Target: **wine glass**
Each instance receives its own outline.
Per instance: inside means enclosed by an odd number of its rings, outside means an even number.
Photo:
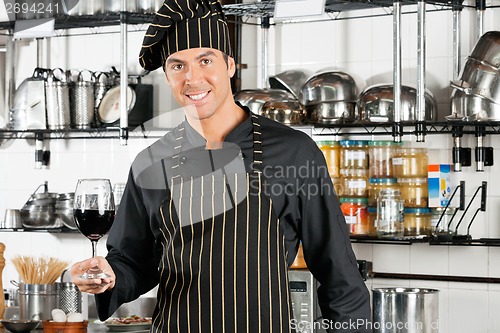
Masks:
[[[115,206],[112,188],[109,179],[80,179],[77,184],[74,197],[74,203],[73,212],[76,224],[81,233],[87,237],[92,242],[92,257],[96,258],[96,249],[98,240],[109,231],[114,220],[115,212]],[[98,279],[109,278],[110,276],[102,271],[97,265],[89,269],[78,278],[87,279]]]

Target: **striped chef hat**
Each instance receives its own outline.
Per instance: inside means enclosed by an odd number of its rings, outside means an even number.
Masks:
[[[152,71],[163,66],[168,56],[178,51],[193,48],[203,47],[217,49],[232,57],[232,52],[230,44],[228,26],[219,0],[166,0],[154,17],[145,35],[139,57],[139,62],[144,69]]]

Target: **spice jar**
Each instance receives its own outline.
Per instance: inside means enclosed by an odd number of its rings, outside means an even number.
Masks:
[[[349,197],[367,197],[368,193],[368,179],[367,175],[369,170],[363,169],[341,169],[341,189],[342,193],[338,195]]]
[[[401,196],[400,190],[390,189],[381,190],[377,202],[377,236],[381,238],[396,238],[404,236],[404,202]]]
[[[405,203],[405,208],[423,208],[427,207],[428,203],[428,178],[398,178],[398,182],[400,185],[401,193]]]
[[[367,141],[357,140],[341,140],[340,143],[341,148],[340,151],[340,169],[368,169],[368,152]]]
[[[381,190],[386,189],[399,189],[400,187],[398,183],[396,178],[369,178],[368,193],[368,206],[376,206],[378,197]]]
[[[378,140],[374,141],[368,141],[369,163],[369,177],[378,178],[389,178],[393,177],[393,173],[392,160],[396,153],[398,147],[402,145],[402,143],[398,143],[391,141]]]
[[[370,230],[367,209],[367,198],[342,197],[340,200],[340,207],[343,214],[350,233],[350,234],[355,235],[368,235]]]
[[[420,177],[427,177],[428,171],[428,156],[426,148],[398,148],[392,160],[392,169],[394,177],[399,178],[407,177],[411,178]]]
[[[323,153],[327,164],[329,173],[331,177],[339,177],[340,175],[339,169],[340,159],[340,146],[338,141],[318,141],[317,144],[320,149]]]
[[[427,208],[405,208],[404,213],[404,236],[431,236],[431,220],[432,214],[431,209]]]

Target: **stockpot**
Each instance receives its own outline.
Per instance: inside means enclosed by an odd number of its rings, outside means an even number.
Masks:
[[[356,106],[359,119],[374,122],[387,122],[394,121],[394,90],[392,84],[376,84],[365,89],[360,95]],[[414,87],[406,85],[402,85],[401,90],[401,121],[418,121],[416,107],[417,95],[417,91]],[[424,120],[429,121],[437,120],[437,102],[430,90],[426,89],[425,94],[425,111]]]

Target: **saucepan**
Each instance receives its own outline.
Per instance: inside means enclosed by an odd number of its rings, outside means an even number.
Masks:
[[[365,89],[360,95],[356,106],[359,120],[375,122],[387,122],[394,121],[394,90],[392,84],[376,84]],[[402,112],[400,121],[418,121],[416,107],[417,93],[416,88],[404,84],[401,88],[401,104]],[[425,94],[425,111],[424,120],[431,121],[436,120],[437,116],[437,102],[430,90],[426,89]]]

